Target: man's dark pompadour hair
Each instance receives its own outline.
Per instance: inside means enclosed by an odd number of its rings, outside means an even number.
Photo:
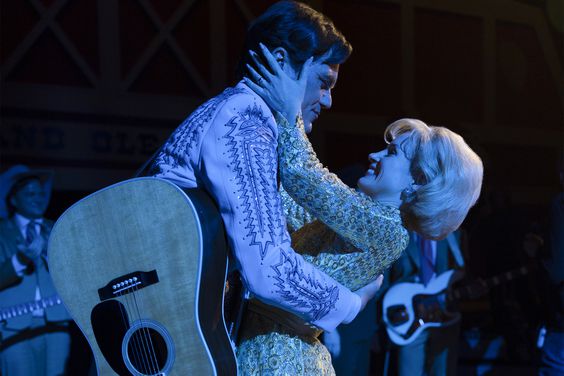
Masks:
[[[341,32],[337,30],[332,21],[326,16],[305,4],[295,1],[281,1],[274,4],[250,24],[247,34],[241,60],[237,69],[237,75],[240,80],[246,71],[246,63],[253,64],[248,52],[249,50],[260,51],[259,42],[265,45],[271,50],[281,46],[288,52],[290,61],[294,68],[300,68],[307,59],[312,56],[316,58],[324,55],[329,51],[324,62],[328,64],[342,64],[347,60],[352,51],[352,47]]]

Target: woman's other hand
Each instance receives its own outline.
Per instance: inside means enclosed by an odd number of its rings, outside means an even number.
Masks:
[[[382,285],[383,281],[383,275],[379,275],[377,279],[371,282],[365,286],[354,292],[361,297],[361,310],[363,310],[368,302],[373,298],[374,298],[376,294]]]
[[[333,330],[335,331],[325,331],[323,337],[323,342],[333,357],[338,357],[341,351],[341,346],[340,335],[337,329]]]

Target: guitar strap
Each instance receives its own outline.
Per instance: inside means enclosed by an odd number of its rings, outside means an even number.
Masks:
[[[133,178],[142,177],[140,176],[145,176],[146,171],[149,166],[155,159],[162,150],[165,144],[164,142],[151,156],[150,158],[146,160],[142,166],[137,170],[133,176]]]
[[[228,287],[224,296],[224,317],[228,333],[233,349],[235,350],[240,341],[239,331],[243,321],[243,316],[246,312],[248,303],[250,297],[250,293],[242,282],[240,274],[236,269],[228,273],[226,284]],[[230,257],[230,264],[232,262]]]
[[[460,247],[454,235],[454,233],[449,233],[446,238],[447,241],[453,255],[458,266],[458,267],[463,268],[464,266],[464,261]]]

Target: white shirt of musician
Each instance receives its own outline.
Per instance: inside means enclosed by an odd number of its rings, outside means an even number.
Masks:
[[[27,226],[31,220],[17,213],[14,216],[15,222],[24,240],[26,237],[26,230]],[[15,253],[12,257],[12,264],[16,273],[19,277],[23,277],[25,271],[27,266],[19,262]],[[41,233],[41,225],[44,219],[40,218],[35,220],[36,223],[35,228],[36,234],[39,236]],[[44,310],[40,308],[32,312],[32,315],[36,317],[42,317],[44,314]],[[38,285],[36,288],[35,300],[37,301],[41,299],[41,295],[40,290]]]

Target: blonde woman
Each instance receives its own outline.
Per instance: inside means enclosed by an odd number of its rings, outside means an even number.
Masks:
[[[407,229],[416,231],[429,239],[441,239],[458,227],[479,196],[483,170],[481,160],[468,146],[460,136],[443,127],[430,127],[421,121],[413,119],[401,119],[389,125],[384,136],[388,144],[386,149],[369,155],[370,164],[365,176],[358,180],[359,192],[349,188],[319,162],[306,136],[299,111],[305,88],[309,59],[291,78],[280,68],[273,55],[263,47],[263,54],[269,69],[257,62],[256,70],[249,66],[249,71],[253,80],[246,79],[247,85],[264,99],[275,113],[279,129],[278,139],[279,169],[282,185],[294,202],[286,201],[292,207],[285,212],[305,217],[298,204],[319,220],[306,225],[292,235],[292,246],[307,260],[352,290],[357,289],[373,279],[391,265],[406,247],[408,239]],[[321,331],[287,312],[253,300],[242,326],[242,336],[238,351],[240,371],[243,375],[259,374],[334,375],[328,351],[317,339]],[[327,85],[325,89],[330,97],[331,85]]]

